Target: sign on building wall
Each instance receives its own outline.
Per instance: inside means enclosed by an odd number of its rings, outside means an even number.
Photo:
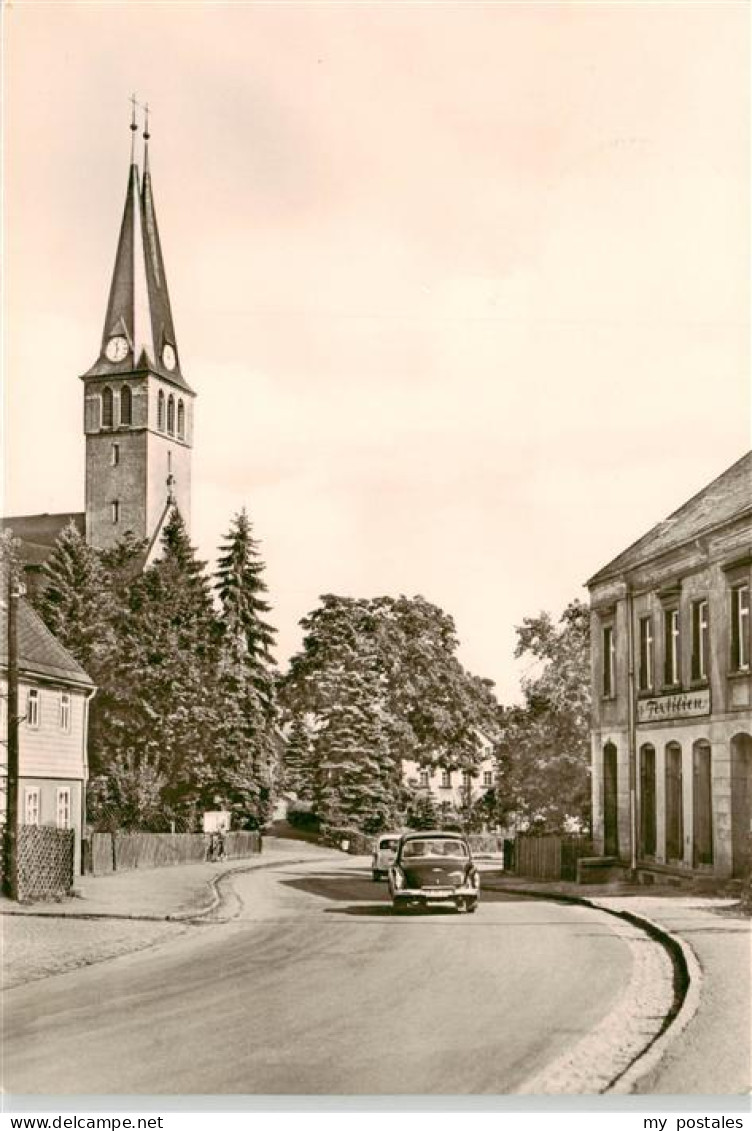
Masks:
[[[637,717],[638,723],[650,723],[698,716],[709,715],[711,710],[710,695],[709,689],[690,692],[671,693],[644,699],[639,699],[637,705]]]

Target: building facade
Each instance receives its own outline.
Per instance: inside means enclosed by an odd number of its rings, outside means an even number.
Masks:
[[[19,599],[17,628],[18,642],[18,699],[19,823],[27,825],[51,825],[75,830],[75,873],[80,873],[82,835],[85,819],[85,787],[88,773],[87,750],[88,704],[95,690],[91,679],[24,600]],[[0,734],[6,735],[8,723],[8,608],[5,599],[0,606]],[[6,759],[0,784],[0,822],[7,813],[7,763]]]
[[[750,584],[752,580],[752,451],[590,579],[592,646],[592,773],[594,838],[597,850],[634,869],[726,877],[742,877],[748,868],[752,788],[752,672],[750,668]]]

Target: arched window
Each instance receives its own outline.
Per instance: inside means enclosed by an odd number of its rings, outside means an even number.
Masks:
[[[170,395],[167,402],[167,430],[168,434],[173,435],[175,431],[175,404],[174,397]]]
[[[177,432],[180,439],[185,439],[185,414],[184,403],[182,399],[178,400],[177,417]]]
[[[165,431],[165,399],[163,391],[160,389],[158,393],[157,410],[157,427],[159,431]]]
[[[132,422],[132,394],[128,385],[122,387],[120,397],[120,423],[123,425],[130,425]]]
[[[102,391],[101,397],[102,401],[102,414],[101,419],[102,423],[102,427],[113,427],[113,395],[112,391],[109,387],[105,387]]]
[[[665,827],[666,861],[682,861],[684,853],[684,831],[682,753],[681,746],[675,742],[669,742],[665,748]]]
[[[640,749],[640,810],[641,850],[642,856],[654,856],[656,852],[657,837],[656,804],[656,762],[655,749],[652,744],[643,744]]]

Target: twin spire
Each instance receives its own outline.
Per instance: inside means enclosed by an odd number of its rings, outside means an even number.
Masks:
[[[99,359],[85,376],[109,375],[147,369],[188,391],[188,385],[182,377],[157,224],[149,162],[149,110],[144,106],[143,161],[141,172],[136,161],[137,105],[134,95],[131,100],[131,156],[125,205],[120,231]]]

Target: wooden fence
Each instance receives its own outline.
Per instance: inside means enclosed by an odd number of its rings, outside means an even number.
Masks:
[[[563,837],[551,835],[542,835],[520,834],[516,837],[515,854],[515,870],[518,875],[536,879],[563,880],[576,880],[577,868],[577,860],[581,857],[593,855],[592,841],[584,837]]]
[[[84,842],[83,871],[89,874],[102,875],[117,871],[153,868],[203,862],[209,858],[210,837],[205,834],[187,834],[119,832],[115,833],[94,833]],[[257,832],[239,831],[226,834],[224,838],[224,855],[226,859],[240,859],[261,853],[261,835]]]

